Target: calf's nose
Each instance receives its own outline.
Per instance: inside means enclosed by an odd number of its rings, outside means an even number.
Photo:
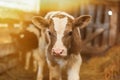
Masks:
[[[64,49],[59,49],[53,48],[52,51],[54,54],[55,55],[59,55],[63,53]]]

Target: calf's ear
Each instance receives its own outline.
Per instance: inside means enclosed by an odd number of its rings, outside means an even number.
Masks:
[[[32,23],[37,27],[41,29],[47,28],[49,25],[48,21],[42,17],[40,16],[34,16],[32,19]]]
[[[78,27],[82,28],[86,27],[91,20],[91,16],[89,15],[83,15],[81,16],[80,16],[76,18],[75,19],[73,25],[74,23],[74,27]]]

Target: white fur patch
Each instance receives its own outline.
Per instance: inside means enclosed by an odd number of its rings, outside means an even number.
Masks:
[[[62,68],[67,64],[67,60],[60,59],[56,59],[56,61],[60,66],[60,68]]]
[[[75,18],[67,13],[60,11],[52,11],[48,13],[47,13],[45,17],[45,19],[51,18],[55,15],[57,14],[61,14],[69,17],[72,19],[73,19]]]
[[[67,50],[63,44],[62,39],[64,35],[64,31],[65,31],[68,20],[68,18],[67,17],[63,18],[58,18],[54,17],[53,19],[54,25],[55,30],[57,34],[57,39],[55,45],[52,47],[57,49],[61,48],[59,49],[64,49],[64,51],[63,55],[67,55]]]
[[[57,17],[53,18],[53,19],[55,31],[59,34],[63,34],[65,30],[67,22],[68,22],[67,17],[63,18],[58,18]]]

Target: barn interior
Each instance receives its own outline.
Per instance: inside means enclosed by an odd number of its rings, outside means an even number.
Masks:
[[[85,42],[83,49],[81,50],[81,54],[83,61],[80,72],[81,80],[120,80],[120,22],[119,24],[120,16],[120,0],[0,0],[0,80],[36,80],[37,72],[37,68],[36,70],[34,63],[33,54],[31,54],[29,59],[30,63],[29,64],[29,68],[25,69],[26,61],[27,56],[26,58],[27,53],[23,53],[26,55],[22,55],[22,53],[18,51],[14,44],[14,40],[11,36],[10,34],[12,33],[17,34],[23,30],[28,26],[32,25],[32,24],[31,20],[33,16],[44,16],[47,12],[59,10],[60,11],[64,11],[74,16],[75,17],[77,17],[81,15],[90,15],[92,16],[92,20],[89,25],[85,28],[81,29],[82,38],[83,42]],[[44,73],[45,77],[44,80],[48,80],[48,71],[47,66],[45,70],[44,69]]]

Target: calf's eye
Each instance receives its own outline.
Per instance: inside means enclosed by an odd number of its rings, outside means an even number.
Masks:
[[[72,31],[71,30],[68,34],[70,37],[72,35]]]
[[[51,33],[52,32],[48,31],[48,34],[51,35]]]

